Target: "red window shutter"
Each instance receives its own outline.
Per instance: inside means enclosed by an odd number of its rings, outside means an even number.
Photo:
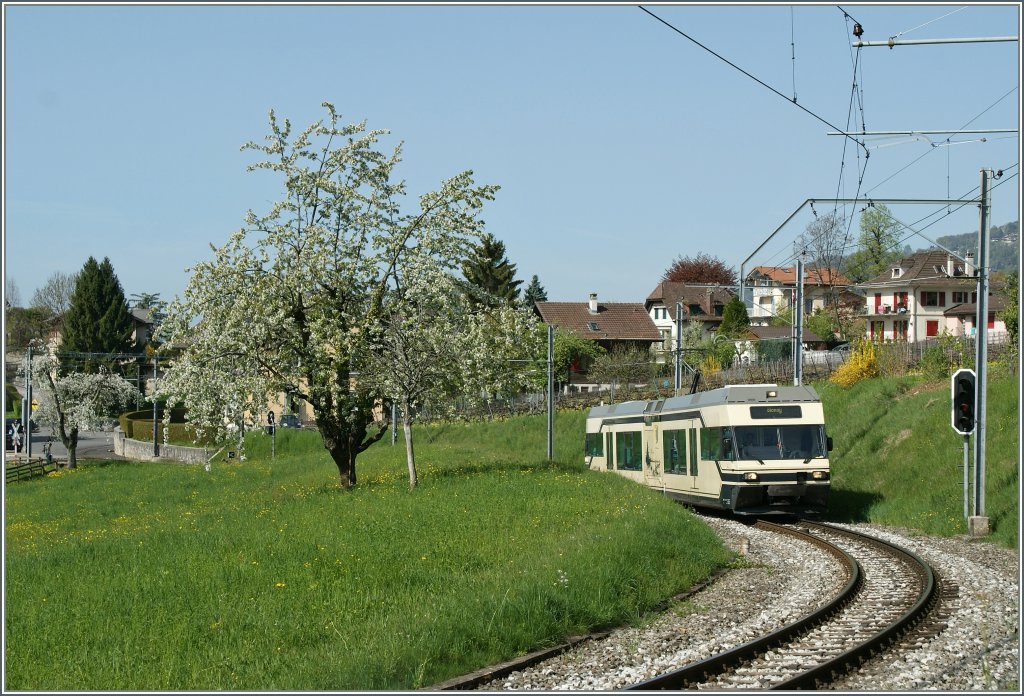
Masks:
[[[938,335],[938,326],[939,322],[936,320],[928,320],[926,323],[926,337],[934,337]]]
[[[995,329],[995,313],[991,311],[988,315],[988,320],[987,325],[989,329]]]
[[[882,300],[881,294],[876,292],[875,297],[875,307],[876,313],[877,313],[881,306]]]

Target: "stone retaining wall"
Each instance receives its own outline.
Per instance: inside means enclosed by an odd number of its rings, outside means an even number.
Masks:
[[[114,434],[114,453],[136,461],[175,461],[196,464],[206,464],[208,457],[208,452],[207,448],[159,444],[157,446],[158,456],[154,456],[153,443],[131,439],[127,438],[120,428],[116,428]]]

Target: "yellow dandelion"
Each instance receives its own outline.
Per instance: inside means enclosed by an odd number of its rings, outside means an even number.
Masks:
[[[281,588],[286,587],[286,583],[284,582],[277,582],[275,586],[279,588]]]

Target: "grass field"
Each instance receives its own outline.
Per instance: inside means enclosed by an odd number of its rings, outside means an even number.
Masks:
[[[620,477],[582,469],[583,412],[558,413],[555,462],[546,463],[544,416],[471,424],[434,425],[416,428],[421,486],[408,490],[403,446],[380,442],[358,460],[359,487],[346,493],[337,489],[337,475],[315,432],[278,430],[277,456],[271,461],[269,438],[251,433],[247,461],[214,462],[212,469],[176,464],[97,463],[6,488],[6,690],[393,690],[418,688],[559,641],[569,635],[635,620],[650,608],[734,559],[688,511]],[[896,525],[934,534],[962,534],[962,439],[949,428],[949,384],[907,379],[864,382],[847,391],[820,384],[833,450],[832,518]],[[1018,377],[991,374],[989,383],[987,507],[994,531],[987,542],[1018,545]]]
[[[361,484],[351,492],[338,491],[336,473],[312,432],[290,432],[278,440],[278,455],[272,462],[252,446],[249,461],[203,467],[121,463],[96,465],[7,488],[6,663],[7,689],[326,690],[405,689],[422,687],[590,629],[625,623],[731,560],[728,551],[686,510],[626,480],[585,470],[574,458],[582,414],[560,414],[558,428],[565,444],[555,465],[544,461],[544,431],[534,421],[424,428],[418,446],[422,486],[410,492],[405,478],[404,447],[381,443],[359,461]]]
[[[867,380],[845,390],[830,384],[816,385],[823,400],[828,431],[836,442],[831,457],[833,485],[830,503],[830,517],[837,520],[875,523],[915,529],[930,534],[947,536],[967,532],[963,511],[963,437],[951,429],[950,380],[930,382],[914,377]],[[985,540],[1013,548],[1019,547],[1019,486],[1020,442],[1019,376],[994,368],[988,374],[985,511],[990,520],[991,534]],[[970,448],[973,467],[973,435]]]

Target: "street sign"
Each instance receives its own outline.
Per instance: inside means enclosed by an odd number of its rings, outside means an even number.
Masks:
[[[269,411],[267,417],[267,421],[269,425],[273,426],[275,422],[275,413],[273,410]]]
[[[34,412],[38,407],[38,405],[39,405],[37,400],[33,399],[31,402],[31,408]]]

